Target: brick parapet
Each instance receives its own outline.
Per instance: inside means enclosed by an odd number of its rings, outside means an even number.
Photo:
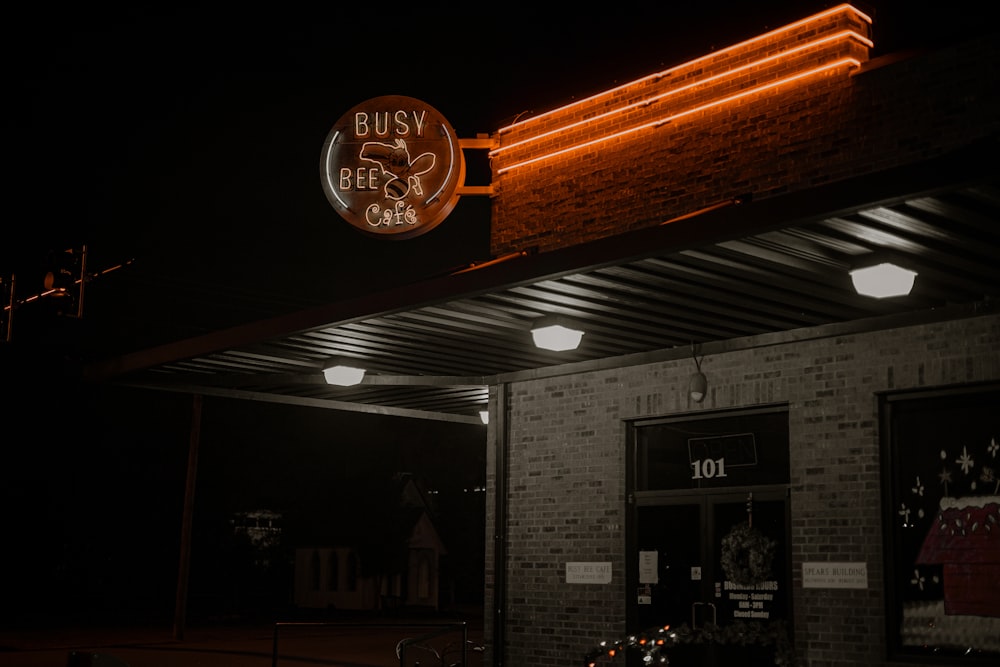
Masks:
[[[658,127],[500,174],[506,163],[499,156],[493,160],[494,199],[490,250],[496,256],[533,247],[544,252],[655,225],[743,195],[763,199],[935,157],[996,134],[1000,128],[1000,101],[996,84],[997,43],[980,38],[947,50],[898,59],[886,58],[852,69],[846,65],[805,80],[802,84],[766,90],[751,97],[672,120]],[[561,146],[542,142],[531,150],[540,153]]]

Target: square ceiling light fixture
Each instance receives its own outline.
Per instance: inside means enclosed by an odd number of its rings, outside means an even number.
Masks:
[[[876,298],[882,298],[908,295],[912,289],[917,272],[902,267],[890,260],[872,257],[862,264],[858,264],[850,273],[853,285],[859,294]]]
[[[563,351],[575,349],[579,346],[584,332],[563,317],[545,317],[533,323],[531,331],[534,344],[539,348],[554,351]]]
[[[337,361],[322,371],[325,379],[328,384],[342,386],[353,386],[361,383],[365,375],[365,369],[357,367],[348,361]]]

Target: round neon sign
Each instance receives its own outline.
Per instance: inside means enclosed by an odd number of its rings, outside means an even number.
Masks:
[[[464,157],[455,132],[441,114],[424,102],[406,96],[384,96],[371,99],[352,108],[340,118],[330,131],[323,145],[321,164],[321,181],[327,199],[343,218],[363,232],[383,238],[404,239],[428,232],[440,223],[453,209],[459,198],[458,189],[464,183],[465,171]]]

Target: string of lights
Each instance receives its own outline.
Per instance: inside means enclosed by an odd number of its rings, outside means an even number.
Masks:
[[[631,634],[615,640],[603,640],[585,655],[583,664],[587,667],[616,664],[618,658],[631,653],[640,657],[643,665],[670,664],[669,649],[680,645],[695,644],[711,644],[748,647],[753,646],[760,647],[773,652],[775,667],[790,667],[800,663],[791,641],[790,629],[786,622],[775,620],[764,623],[754,623],[738,620],[728,625],[722,626],[709,622],[694,628],[685,623],[674,629],[670,625],[654,626],[636,634]]]

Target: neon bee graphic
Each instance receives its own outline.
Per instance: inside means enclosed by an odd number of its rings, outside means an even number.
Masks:
[[[363,144],[360,154],[360,159],[377,164],[385,181],[382,189],[386,198],[397,202],[405,198],[411,191],[417,196],[424,196],[420,177],[433,169],[437,158],[432,152],[424,152],[412,160],[405,139],[396,139],[394,143],[368,142]]]

